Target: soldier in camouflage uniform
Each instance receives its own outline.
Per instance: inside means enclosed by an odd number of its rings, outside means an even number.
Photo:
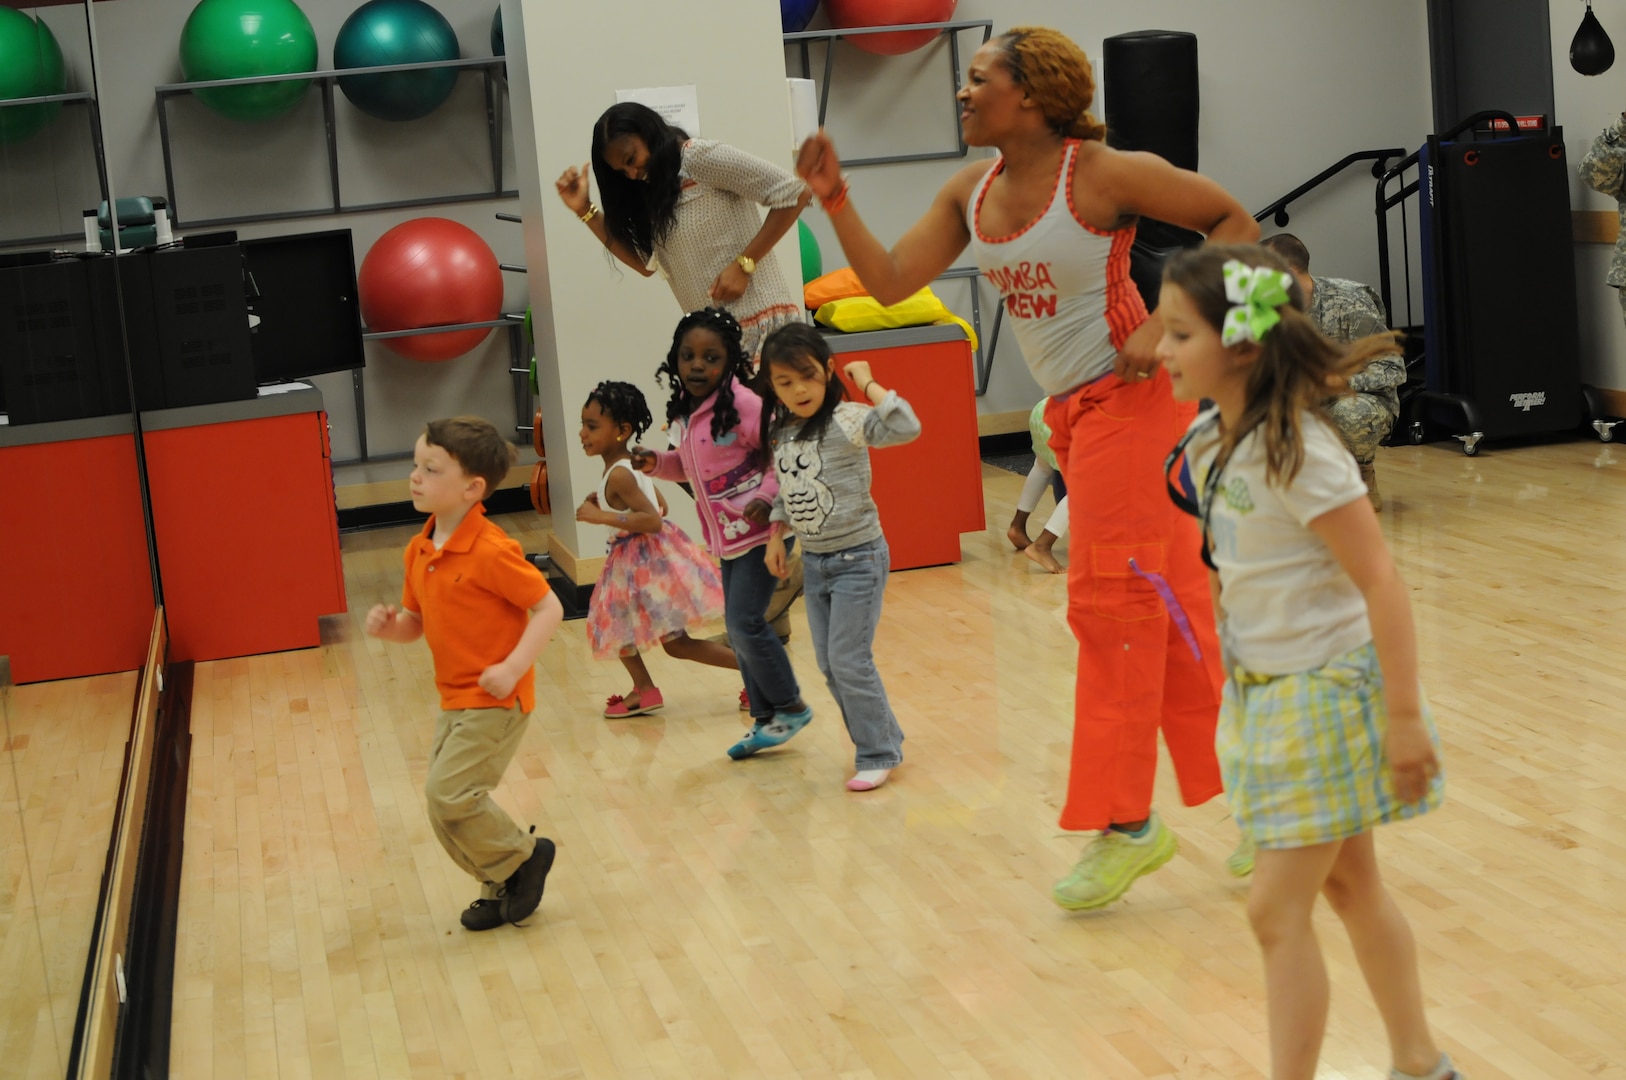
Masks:
[[[1398,351],[1377,356],[1349,379],[1349,391],[1329,402],[1329,411],[1358,464],[1374,510],[1383,507],[1375,476],[1375,451],[1392,429],[1399,416],[1398,388],[1407,380],[1403,355]],[[1389,333],[1379,295],[1368,285],[1345,279],[1309,275],[1309,254],[1303,243],[1291,234],[1281,233],[1262,240],[1261,245],[1271,249],[1289,264],[1305,293],[1308,313],[1321,331],[1334,341],[1347,344],[1371,335]]]
[[[1591,188],[1603,194],[1617,199],[1621,226],[1605,282],[1616,290],[1626,318],[1626,267],[1626,112],[1596,137],[1591,147],[1578,166],[1580,177]]]

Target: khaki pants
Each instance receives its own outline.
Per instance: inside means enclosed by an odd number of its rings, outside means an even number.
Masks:
[[[483,884],[482,897],[495,900],[500,886],[530,857],[535,843],[488,794],[498,784],[515,753],[528,724],[529,714],[514,707],[469,709],[439,714],[429,755],[425,791],[428,819],[437,839],[457,865]]]

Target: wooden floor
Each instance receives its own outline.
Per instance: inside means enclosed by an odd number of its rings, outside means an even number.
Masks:
[[[0,688],[0,890],[0,1073],[9,1078],[60,1078],[65,1076],[107,854],[137,682],[136,671],[121,674]]]
[[[560,847],[545,899],[531,925],[475,935],[459,929],[458,912],[477,895],[429,835],[419,796],[434,703],[428,651],[365,639],[358,623],[369,604],[399,596],[401,529],[344,538],[351,614],[317,650],[198,665],[175,991],[173,1077],[892,1077],[1247,1078],[1266,1070],[1262,976],[1239,885],[1222,868],[1235,837],[1223,803],[1180,808],[1167,769],[1160,777],[1161,808],[1183,842],[1180,856],[1102,914],[1068,916],[1047,895],[1081,847],[1055,827],[1070,738],[1073,651],[1061,616],[1065,583],[1011,553],[1002,536],[1021,478],[988,469],[988,534],[967,537],[962,564],[894,576],[876,654],[909,743],[896,781],[870,795],[844,792],[853,751],[818,676],[798,605],[792,655],[819,719],[784,750],[735,764],[722,753],[741,731],[729,674],[652,658],[669,707],[656,717],[608,723],[598,713],[605,696],[627,688],[619,665],[591,660],[580,623],[569,623],[540,662],[539,707],[498,798]],[[1442,1041],[1474,1080],[1626,1079],[1626,543],[1626,450],[1580,441],[1466,457],[1443,445],[1383,450],[1378,470],[1389,504],[1381,517],[1415,597],[1424,675],[1447,744],[1448,802],[1439,813],[1382,832],[1387,875],[1418,935],[1431,1014]],[[1385,1077],[1384,1036],[1339,926],[1321,913],[1335,999],[1322,1077]],[[539,518],[506,520],[535,550]]]

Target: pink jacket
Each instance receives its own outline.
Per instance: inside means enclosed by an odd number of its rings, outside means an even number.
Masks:
[[[753,522],[743,516],[744,507],[757,498],[771,505],[780,487],[773,466],[759,463],[761,397],[735,379],[732,398],[741,421],[735,429],[714,440],[710,428],[717,396],[715,392],[699,404],[687,419],[673,422],[679,442],[675,450],[655,451],[656,465],[653,475],[665,480],[689,482],[695,490],[697,509],[710,551],[720,559],[737,555],[767,542],[770,526]]]

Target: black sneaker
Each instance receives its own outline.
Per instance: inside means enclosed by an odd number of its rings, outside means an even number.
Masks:
[[[472,931],[485,931],[494,929],[504,924],[505,919],[502,913],[502,901],[495,899],[487,899],[481,898],[474,901],[460,916],[461,923],[465,929]]]
[[[547,876],[554,861],[556,850],[554,842],[544,837],[536,837],[533,853],[507,881],[501,904],[501,914],[504,922],[519,923],[533,913],[541,901]]]

